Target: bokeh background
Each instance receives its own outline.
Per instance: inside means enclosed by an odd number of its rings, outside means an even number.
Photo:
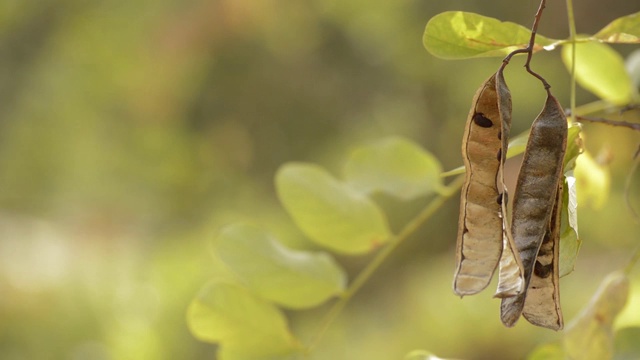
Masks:
[[[216,345],[197,342],[187,330],[184,311],[198,290],[213,274],[209,243],[221,226],[236,221],[250,221],[278,234],[291,248],[315,248],[299,232],[277,202],[272,179],[279,165],[290,160],[317,162],[339,175],[343,160],[352,148],[393,134],[410,138],[436,155],[447,170],[461,165],[460,138],[472,96],[479,84],[497,68],[500,59],[445,61],[430,56],[420,44],[425,23],[435,14],[448,10],[471,11],[530,26],[538,1],[312,0],[135,0],[84,1],[80,0],[3,0],[0,4],[0,359],[215,359]],[[489,292],[460,300],[450,290],[459,202],[453,200],[400,248],[351,302],[318,349],[318,359],[400,359],[413,349],[427,349],[443,357],[507,359],[521,358],[538,344],[559,339],[560,334],[521,323],[515,329],[504,329],[498,318],[498,303]],[[584,243],[574,273],[562,280],[562,302],[568,322],[588,300],[605,274],[624,265],[639,242],[639,226],[625,205],[623,186],[640,138],[628,130],[586,124],[584,130],[586,147],[596,155],[605,148],[611,175],[611,192],[602,207],[580,206],[580,234]],[[514,95],[514,134],[526,130],[541,107],[545,93],[538,82],[521,71],[522,59],[515,59],[505,75]],[[593,33],[613,19],[640,10],[636,1],[575,1],[578,32]],[[534,56],[533,67],[548,79],[561,103],[569,105],[569,78],[557,51]],[[569,36],[564,2],[550,1],[538,31],[548,37],[562,38]],[[424,206],[428,199],[404,203],[393,199],[379,198],[398,227]],[[640,271],[633,272],[633,295],[617,326],[640,325]],[[326,306],[312,310],[289,313],[294,330],[306,333],[317,324]],[[338,257],[352,277],[371,257]],[[637,174],[630,200],[640,208]],[[596,98],[579,90],[578,105]],[[638,47],[622,46],[617,48],[625,56]],[[638,121],[638,114],[630,112],[626,120]]]

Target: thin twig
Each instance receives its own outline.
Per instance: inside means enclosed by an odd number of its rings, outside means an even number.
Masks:
[[[596,118],[580,116],[575,116],[577,121],[582,121],[594,123],[599,123],[608,125],[613,126],[625,127],[636,131],[640,131],[640,123],[634,123],[623,121],[612,120],[604,118]]]
[[[539,23],[541,19],[542,13],[546,5],[546,0],[541,0],[539,7],[534,18],[534,22],[531,31],[531,36],[527,47],[522,49],[518,49],[513,51],[506,56],[503,60],[500,70],[502,71],[509,62],[514,55],[523,53],[527,53],[527,58],[526,62],[524,66],[529,73],[538,79],[543,83],[545,89],[549,94],[549,88],[551,87],[545,79],[531,69],[530,64],[532,57],[535,44],[535,40]]]

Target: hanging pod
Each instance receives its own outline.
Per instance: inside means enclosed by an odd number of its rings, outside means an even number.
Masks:
[[[502,299],[501,308],[501,320],[506,326],[513,327],[524,310],[525,318],[534,324],[554,329],[562,328],[562,316],[560,311],[558,285],[558,248],[563,174],[562,167],[567,141],[567,121],[561,106],[549,92],[544,108],[532,125],[528,141],[514,194],[511,227],[513,238],[523,266],[524,290],[520,294]]]
[[[499,289],[496,297],[512,296],[521,292],[523,286],[518,283],[522,269],[518,257],[514,257],[514,245],[505,215],[507,196],[503,178],[503,168],[505,160],[511,119],[511,96],[505,82],[501,69],[484,82],[474,96],[464,132],[462,144],[462,152],[466,175],[461,193],[460,212],[456,252],[456,266],[453,288],[455,293],[460,296],[478,293],[488,285],[499,262],[505,265],[501,267]],[[503,251],[504,246],[508,251]]]

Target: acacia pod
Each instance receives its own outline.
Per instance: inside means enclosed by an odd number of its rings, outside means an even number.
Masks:
[[[555,330],[559,330],[563,328],[563,319],[560,305],[559,292],[559,258],[560,224],[562,209],[563,186],[564,180],[562,175],[557,188],[555,207],[542,243],[538,252],[527,294],[524,302],[523,315],[529,322],[535,325]]]
[[[516,323],[522,313],[527,292],[538,254],[553,213],[554,205],[557,201],[557,190],[562,174],[563,158],[566,150],[567,132],[567,121],[561,106],[552,94],[548,94],[545,106],[532,125],[522,164],[515,189],[512,215],[511,228],[517,251],[520,255],[523,267],[524,283],[524,291],[517,295],[503,299],[501,305],[501,320],[506,326],[511,327]]]
[[[460,213],[456,251],[456,267],[453,288],[456,294],[462,296],[478,293],[489,284],[502,254],[503,225],[502,208],[503,204],[502,169],[506,155],[506,144],[511,117],[511,97],[500,70],[484,82],[474,96],[463,136],[462,152],[466,173],[465,181],[461,192]]]
[[[523,291],[524,284],[523,277],[523,270],[519,255],[516,256],[514,240],[512,236],[510,223],[507,211],[508,197],[507,188],[504,182],[504,166],[506,159],[511,121],[512,108],[510,96],[500,96],[500,94],[509,94],[502,72],[498,71],[496,78],[496,85],[499,101],[499,108],[502,120],[501,155],[501,162],[497,179],[497,186],[499,191],[501,191],[501,213],[503,222],[502,241],[502,253],[499,262],[498,286],[494,297],[502,298],[516,295]]]

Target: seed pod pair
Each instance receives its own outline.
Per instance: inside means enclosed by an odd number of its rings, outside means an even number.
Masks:
[[[513,326],[522,313],[533,324],[554,329],[562,328],[558,286],[558,261],[560,212],[562,205],[562,163],[566,149],[567,127],[566,118],[558,101],[549,92],[544,108],[533,123],[514,195],[512,222],[507,215],[507,194],[503,173],[511,121],[511,98],[501,70],[485,81],[475,95],[464,133],[462,150],[466,173],[461,196],[461,206],[456,253],[456,268],[454,280],[454,292],[461,296],[478,293],[488,285],[498,264],[500,265],[498,289],[495,296],[502,298],[501,319],[506,326]]]

